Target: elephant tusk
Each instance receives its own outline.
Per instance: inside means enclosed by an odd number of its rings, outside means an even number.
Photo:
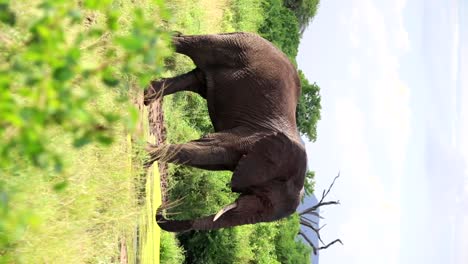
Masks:
[[[223,208],[214,216],[213,221],[214,222],[225,213],[228,211],[237,207],[237,203],[235,202],[231,204],[226,206]]]

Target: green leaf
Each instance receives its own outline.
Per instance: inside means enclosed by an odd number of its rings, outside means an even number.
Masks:
[[[115,77],[113,71],[109,68],[108,68],[104,70],[102,74],[102,80],[104,84],[108,86],[113,87],[117,86],[119,84],[119,80]]]
[[[106,8],[110,8],[110,3],[111,5],[112,0],[84,0],[83,3],[84,7],[89,9],[98,10]]]
[[[80,59],[81,53],[80,49],[77,47],[72,47],[68,52],[66,57],[67,61],[67,63],[71,65],[75,65],[78,61]]]
[[[112,123],[113,123],[119,120],[120,118],[120,116],[116,114],[110,113],[104,113],[102,114],[104,118],[105,118],[107,122]]]
[[[13,26],[16,24],[16,14],[10,10],[8,3],[0,3],[0,21],[8,25]]]
[[[76,24],[81,23],[82,19],[83,19],[81,11],[78,9],[73,9],[68,11],[68,16],[71,20],[72,24]]]
[[[107,146],[112,144],[113,142],[113,138],[109,136],[101,134],[100,134],[96,136],[97,141],[104,145],[108,145]]]
[[[121,37],[116,39],[116,42],[121,46],[128,51],[133,52],[137,52],[143,49],[144,45],[144,41],[143,41],[137,37],[133,36],[129,37]]]
[[[155,0],[155,2],[159,7],[160,15],[162,19],[167,20],[170,18],[170,13],[168,9],[168,8],[165,7],[165,3],[164,0]]]
[[[65,181],[60,182],[54,185],[53,187],[54,191],[59,192],[64,190],[68,185],[68,181],[65,180]]]
[[[128,110],[129,116],[127,120],[127,128],[130,130],[136,129],[135,128],[139,118],[139,113],[138,109],[134,106],[129,106]]]
[[[89,36],[92,37],[100,37],[104,34],[104,30],[103,30],[99,28],[92,28],[89,32]]]
[[[54,156],[53,154],[54,170],[57,173],[61,173],[63,170],[64,165],[62,159],[61,161],[61,157],[57,154],[55,154]]]
[[[67,66],[63,66],[63,67],[56,68],[53,73],[53,77],[55,80],[64,82],[70,80],[74,75],[73,71]]]
[[[90,135],[88,134],[86,134],[78,138],[74,139],[73,144],[74,147],[76,148],[80,148],[90,143],[91,143],[92,140]]]
[[[117,12],[109,12],[107,18],[107,27],[112,31],[116,31],[118,28],[118,23],[119,13]]]

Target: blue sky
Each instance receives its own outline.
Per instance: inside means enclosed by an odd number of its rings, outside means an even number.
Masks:
[[[321,252],[320,263],[376,264],[397,263],[431,263],[468,264],[468,174],[468,0],[398,0],[392,1],[378,0],[322,1],[317,15],[304,34],[299,50],[298,63],[309,79],[321,86],[322,104],[322,119],[318,124],[318,142],[307,144],[310,168],[316,171],[316,188],[319,195],[340,170],[341,176],[330,198],[340,200],[343,205],[324,209],[327,225],[321,233],[326,242],[340,237],[346,245],[338,245]]]

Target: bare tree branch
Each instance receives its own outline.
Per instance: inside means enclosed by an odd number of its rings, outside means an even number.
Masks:
[[[317,236],[317,237],[322,244],[325,244],[321,238],[319,231],[320,230],[314,227],[314,226],[309,223],[305,222],[301,220],[301,225],[302,225],[309,228],[315,232]]]
[[[306,209],[299,213],[300,219],[300,223],[301,225],[310,229],[315,233],[318,239],[323,246],[321,247],[315,246],[303,231],[299,231],[298,235],[301,235],[312,248],[315,256],[319,250],[326,249],[334,244],[339,242],[339,243],[343,244],[341,240],[337,239],[327,244],[324,243],[320,235],[320,231],[326,226],[326,224],[320,227],[319,228],[318,222],[314,221],[304,216],[308,215],[312,215],[319,218],[319,219],[323,219],[317,211],[320,207],[324,206],[333,205],[340,205],[340,200],[332,201],[325,201],[325,199],[330,192],[340,174],[340,173],[334,178],[332,182],[328,188],[322,192],[322,196],[319,202],[315,205]]]
[[[340,203],[340,201],[338,200],[336,201],[334,201],[320,202],[312,207],[308,208],[304,210],[300,213],[299,213],[300,215],[309,214],[312,212],[316,211],[319,208],[323,206],[332,205],[339,205]]]
[[[335,182],[338,177],[339,179],[340,173],[340,171],[337,176],[334,179],[328,189],[328,190],[325,191],[324,189],[323,193],[322,198],[319,203],[319,204],[323,202],[323,201],[329,193]]]
[[[318,225],[318,222],[314,221],[313,221],[310,219],[304,216],[300,216],[300,218],[305,220],[313,224]]]
[[[312,248],[314,255],[317,255],[318,251],[321,250],[326,249],[336,243],[339,243],[343,245],[342,241],[339,239],[337,239],[331,242],[324,246],[317,248],[309,238],[301,231],[300,230],[299,235],[301,235]]]
[[[314,255],[317,255],[317,249],[316,247],[310,239],[301,231],[300,230],[299,235],[300,235],[305,239],[308,244],[312,247]]]
[[[319,248],[318,250],[320,250],[325,249],[334,244],[338,242],[342,245],[343,245],[342,241],[339,239],[337,239],[324,246]]]
[[[299,213],[299,214],[302,218],[303,216],[308,214],[313,215],[321,219],[325,219],[318,214],[320,213],[314,212],[302,212],[304,213]]]
[[[323,191],[322,196],[319,202],[315,205],[311,207],[306,209],[299,213],[299,215],[310,214],[313,212],[315,212],[316,216],[320,217],[316,211],[321,207],[324,206],[331,205],[335,205],[340,204],[340,201],[339,200],[335,201],[330,201],[324,202],[324,201],[326,197],[330,192],[336,181],[336,179],[340,177],[340,171],[338,174],[333,180],[328,189]]]

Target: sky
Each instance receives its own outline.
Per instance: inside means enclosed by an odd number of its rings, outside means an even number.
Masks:
[[[315,82],[321,87],[322,117],[318,124],[318,141],[306,143],[310,168],[316,172],[316,194],[320,195],[340,171],[340,176],[329,198],[339,200],[342,205],[324,208],[322,224],[328,224],[320,233],[325,242],[340,238],[345,245],[336,245],[321,252],[320,263],[375,264],[409,264],[426,263],[468,264],[468,0],[348,0],[327,0],[321,2],[317,15],[305,31],[299,48],[298,65],[311,82]]]

